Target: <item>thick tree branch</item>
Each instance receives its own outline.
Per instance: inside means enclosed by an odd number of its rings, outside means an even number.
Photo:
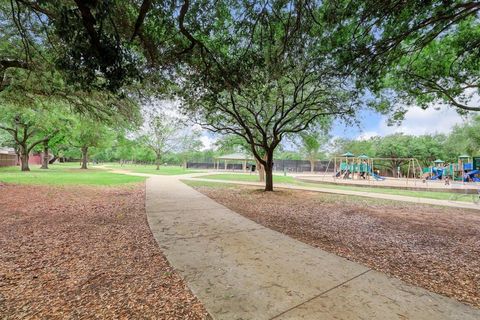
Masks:
[[[31,146],[27,148],[28,153],[37,145],[41,143],[47,142],[53,138],[59,131],[58,129],[56,130],[55,130],[51,133],[41,139],[37,140],[30,145]]]
[[[89,37],[90,42],[92,46],[98,53],[98,54],[102,54],[103,50],[103,47],[100,41],[100,38],[95,28],[96,22],[95,18],[91,12],[89,7],[84,1],[80,0],[75,0],[75,4],[76,3],[81,15],[82,19],[82,23],[86,30]]]
[[[23,0],[16,0],[17,3],[20,3],[27,7],[31,8],[32,10],[43,14],[50,18],[56,17],[55,16],[55,14],[51,11],[42,7],[36,2],[27,1]]]
[[[144,0],[141,5],[139,13],[135,23],[134,30],[132,34],[130,42],[131,41],[133,41],[138,34],[142,26],[145,19],[146,15],[150,9],[152,4],[152,0]]]
[[[17,60],[1,59],[0,62],[0,72],[7,69],[8,68],[15,68],[30,69],[31,67],[31,65],[25,61],[21,60]]]

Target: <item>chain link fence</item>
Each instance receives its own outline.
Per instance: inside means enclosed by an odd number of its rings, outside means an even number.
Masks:
[[[273,170],[279,172],[293,172],[297,173],[306,172],[311,172],[311,165],[310,161],[306,160],[274,160],[274,165]],[[319,161],[315,161],[314,168],[315,173],[334,173],[334,162],[329,160],[321,160]],[[187,168],[196,169],[215,169],[215,164],[212,160],[212,162],[187,162]],[[227,168],[225,168],[225,164],[220,161],[218,170],[243,170],[242,163],[227,163]],[[247,165],[247,170],[249,170],[254,163],[249,162]]]

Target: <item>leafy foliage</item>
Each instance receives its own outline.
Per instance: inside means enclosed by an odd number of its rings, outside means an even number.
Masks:
[[[384,112],[394,111],[392,120],[401,120],[409,105],[417,105],[427,109],[433,105],[443,104],[451,106],[463,113],[467,111],[480,111],[478,103],[480,63],[478,58],[480,33],[480,3],[459,0],[449,1],[405,1],[393,0],[377,2],[372,0],[354,1],[333,0],[327,1],[325,13],[335,36],[335,46],[339,57],[347,71],[356,74],[358,88],[369,88],[377,97],[371,102]]]
[[[292,1],[249,2],[217,2],[216,16],[205,15],[205,29],[181,30],[191,43],[190,58],[181,71],[182,77],[177,94],[182,98],[184,111],[193,115],[197,123],[210,130],[224,134],[233,134],[245,140],[257,161],[266,169],[266,190],[272,190],[272,179],[273,153],[285,136],[304,131],[320,118],[332,115],[344,115],[352,113],[354,94],[349,83],[335,72],[336,66],[328,51],[329,42],[328,36],[321,27],[316,24],[314,15],[308,14],[305,4]],[[192,16],[184,15],[187,22],[191,21]]]

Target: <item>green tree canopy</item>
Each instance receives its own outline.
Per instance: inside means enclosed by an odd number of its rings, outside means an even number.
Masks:
[[[281,1],[248,3],[236,1],[232,2],[217,2],[212,16],[205,16],[204,28],[186,28],[181,31],[191,42],[190,59],[180,70],[182,75],[177,94],[181,97],[184,110],[205,128],[219,133],[236,135],[246,141],[254,157],[266,170],[266,191],[273,190],[272,178],[273,156],[275,150],[286,136],[304,131],[320,118],[332,115],[345,115],[353,112],[351,84],[336,73],[336,67],[329,53],[329,34],[314,21],[321,16],[309,14],[305,4],[292,1]],[[191,22],[194,16],[185,14],[185,21]]]
[[[479,90],[480,62],[478,58],[480,51],[480,3],[460,0],[450,1],[400,1],[396,0],[382,1],[364,0],[356,1],[331,0],[326,2],[325,13],[335,35],[334,44],[339,57],[348,72],[356,74],[358,87],[371,90],[377,98],[371,101],[376,107],[385,112],[394,111],[392,120],[401,120],[409,105],[417,105],[423,108],[443,104],[456,108],[459,112],[480,111]]]

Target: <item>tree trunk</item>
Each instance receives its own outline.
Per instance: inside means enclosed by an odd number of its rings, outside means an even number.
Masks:
[[[263,165],[257,160],[256,161],[256,166],[259,173],[259,180],[260,182],[264,182],[265,180],[265,173]]]
[[[273,191],[273,151],[267,151],[266,158],[266,165],[264,166],[265,176],[265,191]]]
[[[156,166],[156,170],[159,170],[160,168],[160,159],[161,161],[160,155],[157,154],[156,160],[155,162]]]
[[[21,171],[30,171],[29,164],[29,155],[26,146],[20,146],[19,150],[20,156],[21,167]]]
[[[311,173],[314,173],[315,161],[315,159],[310,159],[311,171]]]
[[[267,164],[265,167],[265,191],[273,191],[273,177],[272,166],[271,166]]]
[[[20,152],[18,147],[15,147],[16,161],[15,165],[19,165],[21,163],[21,159]]]
[[[48,149],[49,151],[48,145],[48,141],[44,142],[43,154],[42,163],[41,169],[48,169],[49,160],[49,156]]]
[[[81,169],[87,169],[88,157],[88,147],[83,147],[81,148],[82,156],[82,160]]]

